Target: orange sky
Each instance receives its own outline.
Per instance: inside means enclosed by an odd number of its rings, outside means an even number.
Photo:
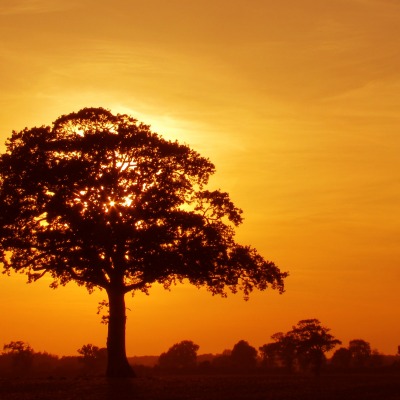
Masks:
[[[400,211],[400,0],[206,0],[200,1],[166,0],[2,0],[0,4],[0,140],[2,144],[13,130],[50,123],[60,116],[87,106],[100,106],[135,116],[166,137],[185,142],[216,163],[217,172],[210,184],[229,192],[236,205],[244,210],[245,223],[238,229],[238,242],[255,246],[259,252],[290,272],[284,296],[270,291],[255,294],[245,303],[240,294],[224,299],[213,297],[208,292],[183,285],[166,292],[155,286],[149,295],[127,296],[128,315],[127,338],[128,355],[158,354],[180,340],[191,339],[200,345],[200,353],[224,351],[242,338],[256,347],[268,342],[272,333],[289,330],[299,319],[318,318],[347,346],[349,340],[361,337],[383,353],[395,354],[400,343]],[[61,354],[74,354],[85,342],[105,346],[106,329],[96,312],[98,302],[106,297],[101,291],[91,295],[72,284],[54,291],[48,288],[48,280],[26,286],[24,276],[0,277],[1,330],[0,346],[12,340],[27,340],[35,350]]]

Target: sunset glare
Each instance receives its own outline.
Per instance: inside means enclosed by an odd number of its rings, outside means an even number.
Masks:
[[[290,330],[300,319],[317,318],[346,346],[351,339],[364,339],[383,354],[395,354],[400,343],[400,156],[400,0],[212,0],[196,1],[172,0],[79,0],[5,0],[0,3],[0,152],[12,131],[50,124],[58,117],[87,107],[101,107],[134,117],[165,138],[187,144],[216,165],[209,187],[228,192],[235,205],[243,209],[244,222],[237,230],[238,243],[254,246],[260,254],[290,274],[285,283],[286,291],[281,295],[272,290],[253,292],[247,302],[241,293],[222,298],[185,283],[167,291],[156,284],[146,293],[127,294],[127,355],[157,355],[183,339],[191,340],[200,346],[199,353],[221,353],[243,338],[256,348],[270,341],[272,333]],[[96,313],[99,302],[107,298],[99,289],[91,293],[73,283],[51,290],[48,276],[28,285],[26,275],[0,275],[1,316],[0,345],[17,339],[27,342],[36,350],[61,355],[73,355],[86,342],[105,347],[107,330]],[[110,198],[106,208],[131,205],[129,195],[122,205]]]

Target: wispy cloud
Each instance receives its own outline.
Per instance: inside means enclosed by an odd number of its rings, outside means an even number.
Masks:
[[[74,1],[70,1],[66,2],[62,0],[3,0],[0,5],[0,15],[8,15],[31,14],[46,13],[64,11],[75,7],[79,4]]]

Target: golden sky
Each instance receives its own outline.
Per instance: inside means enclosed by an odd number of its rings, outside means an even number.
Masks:
[[[346,346],[351,339],[362,338],[383,353],[395,354],[400,343],[400,110],[400,0],[228,0],[0,0],[0,141],[2,145],[13,130],[51,123],[58,117],[85,107],[100,106],[133,115],[165,137],[185,142],[215,163],[217,171],[210,184],[229,192],[235,204],[244,210],[245,223],[238,229],[238,242],[256,247],[263,256],[291,273],[282,297],[272,291],[256,293],[245,303],[240,294],[221,299],[186,285],[178,286],[168,293],[155,286],[149,295],[128,296],[127,350],[129,355],[158,354],[180,340],[188,339],[200,344],[200,353],[221,352],[243,338],[256,347],[268,342],[272,333],[289,330],[300,319],[319,318]],[[36,351],[73,355],[85,342],[105,346],[106,329],[96,312],[98,302],[106,297],[102,292],[91,295],[72,284],[54,291],[45,280],[27,286],[23,275],[10,277],[0,276],[1,329],[0,346],[12,340],[27,340]]]

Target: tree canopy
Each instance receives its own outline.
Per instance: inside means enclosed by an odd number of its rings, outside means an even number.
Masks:
[[[209,178],[215,171],[214,164],[187,146],[166,140],[151,131],[150,127],[127,115],[115,115],[102,108],[85,108],[78,112],[59,117],[52,125],[32,128],[13,133],[6,143],[6,152],[0,156],[0,258],[7,272],[14,270],[26,273],[31,283],[46,274],[53,278],[52,287],[64,285],[72,280],[92,291],[95,287],[107,290],[110,305],[109,334],[119,325],[119,342],[125,333],[120,321],[125,319],[124,294],[131,291],[147,292],[153,283],[160,283],[166,288],[185,279],[195,286],[204,286],[214,294],[226,295],[228,289],[234,293],[241,289],[246,299],[253,289],[265,290],[268,286],[283,293],[285,274],[273,262],[267,261],[253,248],[235,243],[234,230],[242,221],[242,211],[234,205],[227,192],[206,189]]]
[[[325,359],[325,353],[333,349],[337,345],[342,342],[329,333],[330,329],[321,325],[320,321],[317,319],[306,319],[298,322],[297,326],[294,326],[288,334],[296,344],[296,349],[298,360],[304,367],[311,366],[316,374],[319,374],[320,370]]]
[[[285,333],[279,332],[271,336],[274,342],[266,344],[260,348],[265,366],[275,366],[275,363],[280,362],[289,370],[292,370],[295,362],[303,369],[312,368],[316,374],[319,374],[320,370],[325,359],[325,353],[333,349],[337,345],[342,342],[329,333],[330,329],[321,325],[319,319],[306,319],[298,322],[297,326],[293,326],[291,330]]]
[[[25,374],[29,373],[32,366],[33,360],[34,351],[30,345],[22,341],[12,341],[3,345],[3,355],[8,355],[11,359],[11,366],[14,371],[20,373]]]
[[[214,293],[224,294],[227,286],[234,292],[241,288],[247,296],[254,287],[265,289],[268,283],[282,291],[284,274],[271,262],[267,262],[253,249],[235,244],[233,227],[242,223],[241,210],[232,203],[227,193],[219,191],[210,191],[203,189],[215,169],[212,163],[187,146],[165,140],[150,131],[149,127],[126,115],[113,115],[107,110],[90,108],[58,118],[51,127],[41,127],[15,132],[7,142],[7,152],[0,157],[1,177],[2,232],[1,249],[11,251],[11,260],[2,257],[7,269],[25,270],[32,281],[47,273],[54,278],[53,286],[74,280],[91,290],[95,287],[108,288],[115,277],[126,292],[133,290],[147,291],[151,283],[158,282],[168,287],[178,279],[187,278],[195,285],[204,285]]]
[[[349,342],[348,349],[350,353],[351,357],[351,364],[357,367],[361,367],[366,365],[371,357],[372,353],[370,343],[362,339],[354,339]]]
[[[236,368],[245,370],[248,369],[255,368],[257,363],[257,350],[246,341],[245,340],[241,340],[235,344],[230,355],[232,366]]]
[[[197,352],[200,346],[189,340],[184,340],[169,347],[168,351],[161,354],[158,361],[158,365],[162,368],[183,369],[188,369],[192,368],[196,366],[197,356]]]

